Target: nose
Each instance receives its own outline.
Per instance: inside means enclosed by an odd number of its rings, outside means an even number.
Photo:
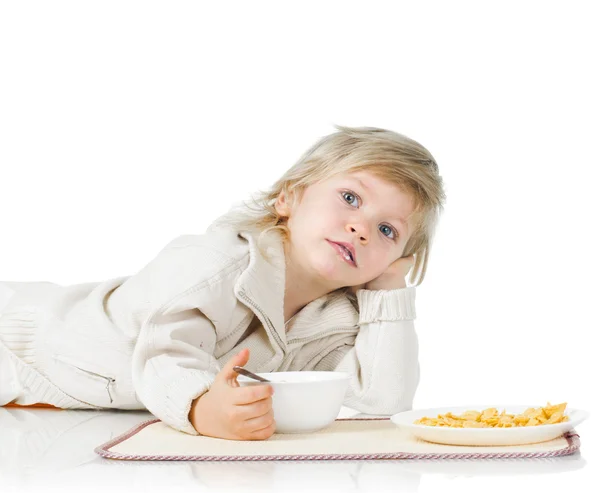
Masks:
[[[365,244],[368,243],[368,229],[365,225],[359,224],[348,224],[345,229],[348,232],[354,235],[358,234],[360,242]]]

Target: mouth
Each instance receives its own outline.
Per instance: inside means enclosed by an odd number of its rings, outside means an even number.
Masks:
[[[352,251],[343,244],[338,243],[328,240],[327,240],[330,245],[334,248],[343,259],[347,263],[352,266],[357,268],[355,257]]]

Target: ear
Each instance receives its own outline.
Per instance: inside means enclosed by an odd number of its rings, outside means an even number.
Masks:
[[[291,208],[289,203],[284,190],[282,190],[276,200],[275,204],[275,208],[278,214],[282,217],[290,217]]]

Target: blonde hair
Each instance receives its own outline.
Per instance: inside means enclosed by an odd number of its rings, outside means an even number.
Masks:
[[[410,275],[410,283],[417,286],[423,281],[426,271],[434,232],[446,198],[437,163],[428,150],[415,141],[403,135],[388,130],[371,127],[349,127],[334,125],[338,131],[322,138],[306,151],[294,165],[266,191],[259,191],[252,199],[254,208],[245,201],[237,214],[229,214],[213,224],[227,224],[241,230],[249,230],[259,234],[259,242],[268,231],[277,231],[284,242],[290,239],[290,233],[285,221],[275,209],[275,203],[282,190],[290,201],[300,200],[303,192],[308,186],[341,173],[367,171],[398,187],[414,198],[414,210],[411,216],[415,226],[403,253],[403,257],[415,254],[415,263]],[[353,299],[348,288],[347,293]]]

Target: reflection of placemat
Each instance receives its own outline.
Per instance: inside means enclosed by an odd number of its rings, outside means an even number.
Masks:
[[[308,434],[276,434],[267,440],[259,441],[235,441],[202,436],[193,436],[173,429],[156,419],[144,422],[122,435],[96,448],[95,452],[106,458],[132,460],[183,460],[206,461],[273,460],[362,460],[385,459],[451,459],[484,458],[534,458],[568,455],[578,450],[580,445],[579,436],[573,431],[553,440],[535,444],[492,447],[452,446],[427,442],[413,437],[409,432],[399,428],[387,418],[363,419],[350,418],[337,420],[326,429]]]

